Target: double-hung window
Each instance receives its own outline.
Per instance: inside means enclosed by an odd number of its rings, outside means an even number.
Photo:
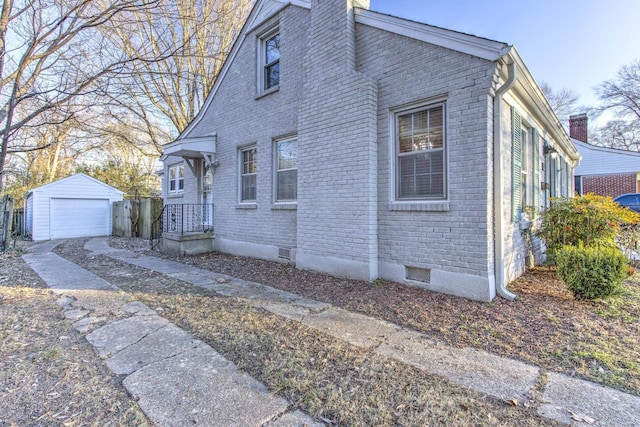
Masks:
[[[446,198],[446,167],[445,107],[443,103],[426,107],[422,107],[396,114],[395,133],[396,169],[396,200],[441,200]]]
[[[512,128],[511,153],[512,173],[511,180],[512,200],[511,213],[512,221],[520,221],[524,212],[535,215],[540,207],[540,182],[542,170],[540,155],[542,138],[536,128],[526,126],[517,108],[511,107]],[[545,168],[549,174],[549,164],[545,161]]]
[[[180,164],[181,165],[174,165],[169,167],[169,193],[171,194],[180,193],[184,191],[184,165]]]
[[[240,149],[240,169],[241,173],[240,180],[240,202],[252,202],[256,201],[257,189],[257,155],[256,146]]]
[[[297,197],[297,139],[295,138],[280,140],[275,142],[275,188],[276,202],[291,202],[296,201]]]
[[[261,56],[261,90],[264,91],[279,86],[280,82],[280,33],[276,30],[269,33],[260,39]]]

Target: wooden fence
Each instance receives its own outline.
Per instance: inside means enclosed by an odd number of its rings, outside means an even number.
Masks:
[[[151,238],[151,229],[153,221],[161,214],[163,206],[163,199],[155,198],[146,198],[142,199],[126,200],[119,202],[114,202],[113,207],[113,235],[123,237],[141,237],[147,239]]]
[[[12,231],[13,220],[14,202],[7,194],[0,199],[0,251],[4,251],[6,249],[6,245],[11,235]]]
[[[25,235],[24,224],[24,208],[15,208],[13,215],[13,226],[12,231],[13,235],[17,236],[21,236]]]

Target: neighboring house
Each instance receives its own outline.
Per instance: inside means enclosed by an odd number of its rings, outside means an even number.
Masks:
[[[588,143],[587,125],[588,121],[586,114],[570,116],[570,135],[574,144],[582,156],[582,160],[575,171],[575,192],[580,195],[591,193],[604,196],[616,197],[623,194],[640,192],[640,153],[632,151],[595,146]]]
[[[521,228],[531,225],[522,214],[525,207],[543,207],[550,195],[572,195],[572,169],[580,157],[515,48],[507,44],[374,12],[365,0],[258,0],[200,113],[175,141],[164,146],[164,200],[174,220],[192,204],[214,204],[213,215],[201,214],[215,231],[214,249],[224,252],[290,262],[299,267],[367,281],[382,278],[484,301],[492,300],[497,293],[513,298],[504,286],[523,272],[528,251]]]
[[[53,239],[111,235],[112,227],[112,203],[123,200],[123,192],[87,175],[81,173],[29,190],[24,197],[24,207],[25,229],[34,241],[40,241]]]

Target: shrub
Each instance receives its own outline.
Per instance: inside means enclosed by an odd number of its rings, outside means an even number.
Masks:
[[[556,254],[557,271],[560,277],[576,299],[592,299],[603,298],[620,293],[622,286],[622,282],[628,275],[628,266],[626,258],[620,250],[616,248],[596,246],[586,247],[563,246]]]
[[[546,242],[548,262],[553,263],[555,258],[555,254],[562,246],[567,245],[577,246],[582,245],[586,247],[595,245],[615,247],[614,239],[620,231],[622,226],[626,224],[634,224],[640,222],[640,216],[636,213],[620,206],[609,197],[588,194],[584,196],[566,199],[556,199],[552,200],[551,206],[544,211],[541,216],[541,223],[536,235]]]

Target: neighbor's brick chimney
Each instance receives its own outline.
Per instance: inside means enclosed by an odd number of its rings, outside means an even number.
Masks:
[[[570,133],[570,137],[586,143],[588,140],[588,118],[586,114],[571,115],[569,121]]]

